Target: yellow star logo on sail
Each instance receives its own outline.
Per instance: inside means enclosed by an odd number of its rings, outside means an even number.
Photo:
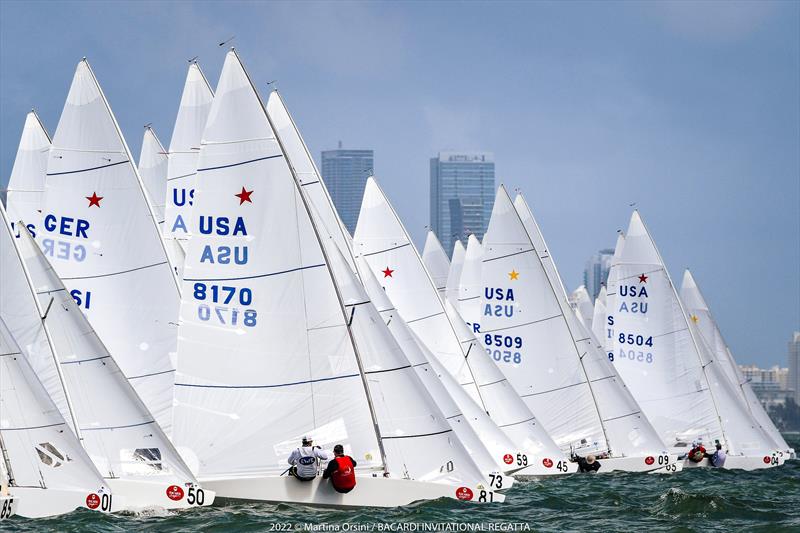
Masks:
[[[519,276],[519,272],[518,272],[514,269],[508,274],[510,278],[510,280],[518,280]]]
[[[692,314],[690,317],[693,322],[696,323],[700,320],[699,319],[695,314]]]

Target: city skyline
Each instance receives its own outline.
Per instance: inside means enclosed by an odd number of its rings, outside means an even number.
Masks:
[[[374,151],[370,149],[362,149],[344,148],[340,140],[337,149],[329,150],[322,150],[320,158],[320,173],[341,219],[352,236],[357,223],[367,178],[374,173]]]
[[[800,4],[769,2],[735,3],[494,3],[489,11],[484,4],[360,3],[227,3],[223,6],[179,3],[77,4],[65,2],[0,3],[0,18],[0,184],[6,185],[26,113],[34,106],[51,134],[56,126],[77,60],[87,55],[113,108],[133,154],[139,154],[143,126],[150,121],[165,145],[171,136],[187,60],[196,56],[214,87],[226,48],[217,45],[231,36],[263,97],[274,79],[313,154],[344,139],[349,146],[368,146],[380,154],[379,181],[419,246],[429,223],[429,158],[438,151],[491,149],[497,158],[496,172],[510,191],[519,188],[526,194],[567,285],[578,286],[587,254],[612,244],[635,206],[641,210],[673,276],[691,266],[727,340],[741,363],[773,364],[784,358],[787,335],[800,328],[800,153],[800,78],[796,66],[800,60]],[[504,39],[474,38],[502,28]]]

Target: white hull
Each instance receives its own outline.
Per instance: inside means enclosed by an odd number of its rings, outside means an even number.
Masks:
[[[13,495],[16,505],[16,515],[28,518],[40,518],[60,515],[69,513],[79,508],[87,508],[87,498],[91,493],[84,490],[74,490],[44,489],[36,487],[12,487]]]
[[[287,502],[319,506],[340,507],[395,507],[407,505],[417,501],[444,498],[462,499],[457,497],[458,487],[443,484],[401,479],[365,476],[357,478],[356,488],[346,494],[341,494],[335,491],[329,481],[318,477],[312,481],[302,482],[290,476],[234,478],[222,479],[202,479],[203,486],[215,491],[219,497],[237,499],[273,502]],[[460,492],[464,500],[476,502],[481,498],[480,489],[467,489]],[[483,496],[486,501],[502,502],[505,498],[502,494],[487,491]]]
[[[135,511],[152,508],[175,509],[184,509],[193,507],[210,506],[214,501],[216,495],[214,491],[208,489],[204,486],[200,488],[191,488],[184,486],[179,487],[163,482],[154,482],[117,479],[105,479],[113,495],[111,508],[111,512],[126,511]]]
[[[727,469],[738,469],[748,471],[771,468],[779,466],[784,462],[782,457],[778,457],[776,453],[771,456],[750,456],[728,455],[722,468]],[[711,468],[709,460],[705,459],[699,463],[695,463],[687,458],[683,460],[685,468],[700,468],[704,467]]]
[[[683,461],[678,460],[677,454],[657,454],[648,456],[614,457],[597,460],[601,465],[600,470],[596,473],[623,472],[636,472],[647,473],[670,474],[683,470]]]
[[[569,474],[577,472],[578,468],[577,464],[562,458],[534,458],[529,465],[512,473],[515,478],[524,480],[527,479],[532,479]]]
[[[0,495],[0,521],[15,515],[18,504],[19,497],[15,494],[13,495]]]

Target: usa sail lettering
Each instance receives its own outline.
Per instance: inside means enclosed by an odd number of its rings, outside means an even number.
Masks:
[[[89,221],[83,219],[64,216],[58,217],[52,214],[47,214],[44,218],[44,228],[46,232],[81,239],[88,239]],[[41,248],[45,256],[62,260],[82,262],[87,258],[87,249],[83,244],[49,238],[42,238]]]
[[[172,188],[172,202],[175,207],[181,207],[186,206],[190,207],[193,205],[194,189],[188,189],[188,195],[186,188]],[[181,214],[178,214],[173,222],[171,226],[171,232],[176,233],[179,231],[186,235],[188,232],[186,223]]]
[[[644,299],[648,298],[648,294],[646,286],[628,285],[621,285],[618,290],[619,296],[623,297]],[[621,300],[619,312],[646,314],[648,309],[648,305],[647,301],[637,301],[627,302]]]
[[[222,216],[218,217],[201,215],[199,219],[199,233],[205,235],[230,236],[247,236],[247,230],[243,217],[237,217],[233,223],[229,217]],[[248,261],[248,246],[217,246],[205,245],[199,262],[204,263],[225,265],[233,263],[239,265],[245,265]]]
[[[497,362],[513,363],[517,364],[521,363],[522,355],[520,351],[515,351],[521,349],[523,345],[523,339],[519,336],[512,336],[486,333],[483,338],[487,353],[490,356]],[[506,350],[502,350],[502,348],[510,348]]]
[[[484,287],[484,296],[487,303],[484,304],[484,309],[483,316],[504,317],[510,318],[514,316],[514,296],[513,289],[509,288],[505,289],[492,287]]]

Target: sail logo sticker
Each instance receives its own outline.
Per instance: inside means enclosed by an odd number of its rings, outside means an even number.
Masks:
[[[553,465],[553,461],[549,458],[544,458],[542,462],[545,467],[547,468],[551,468]]]
[[[763,461],[766,464],[770,464],[771,460],[772,459],[768,456],[764,456]]]
[[[654,457],[650,456],[648,456],[645,458],[645,462],[647,466],[654,464],[655,460]]]
[[[90,493],[86,498],[86,505],[88,508],[93,510],[98,508],[101,502],[100,497],[94,493]]]
[[[174,501],[180,501],[184,496],[184,492],[182,488],[176,485],[170,485],[166,490],[166,494],[168,498]]]
[[[510,454],[505,454],[503,458],[505,464],[512,464],[513,460],[513,456]]]
[[[464,501],[471,501],[474,496],[473,492],[470,488],[461,486],[456,491],[456,499]]]

